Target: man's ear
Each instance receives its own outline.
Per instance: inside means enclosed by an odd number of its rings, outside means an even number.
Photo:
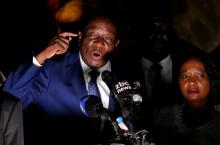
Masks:
[[[80,31],[78,33],[80,41],[82,38],[82,32]]]
[[[81,45],[82,37],[82,32],[80,30],[78,33],[78,45],[80,46]]]

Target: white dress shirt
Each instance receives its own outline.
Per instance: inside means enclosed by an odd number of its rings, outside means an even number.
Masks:
[[[98,70],[100,73],[100,74],[97,78],[97,85],[101,96],[101,100],[104,108],[108,109],[109,103],[110,90],[109,89],[105,82],[102,80],[101,76],[102,72],[106,70],[111,71],[111,63],[109,60],[104,66],[98,69]],[[91,69],[83,60],[81,56],[81,54],[79,55],[80,57],[80,61],[83,71],[87,89],[88,91],[88,84],[91,78],[90,77],[88,73],[92,70]]]

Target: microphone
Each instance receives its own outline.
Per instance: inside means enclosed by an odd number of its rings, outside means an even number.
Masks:
[[[123,108],[123,107],[119,101],[119,99],[116,94],[112,91],[113,89],[113,79],[112,74],[111,72],[106,70],[107,71],[103,71],[102,74],[102,78],[103,80],[106,84],[110,90],[111,93],[116,107],[116,111],[114,113],[115,118],[114,121],[115,119],[117,123],[121,130],[126,131],[128,131],[128,128],[123,121],[123,118],[121,117],[123,116],[127,116],[123,114],[127,114],[127,111],[121,108]],[[120,115],[122,114],[122,116]]]
[[[123,80],[125,81],[120,81],[115,83],[113,87],[113,91],[114,93],[117,97],[120,103],[122,109],[123,107],[122,114],[124,118],[131,118],[135,120],[139,118],[140,117],[142,108],[141,104],[142,102],[142,98],[140,94],[139,95],[138,90],[140,87],[140,83],[136,82],[128,81]],[[129,127],[132,131],[133,129],[134,125],[131,121]]]
[[[140,104],[141,104],[143,100],[139,92],[138,94],[138,89],[140,89],[140,82],[136,81],[126,81],[124,80],[113,83],[113,80],[112,75],[110,71],[104,71],[102,74],[102,78],[105,83],[106,83],[113,95],[113,100],[115,101],[116,107],[116,113],[119,117],[121,114],[124,118],[130,118],[130,116],[139,110],[140,110]],[[117,113],[118,110],[119,113],[118,113]],[[119,116],[118,114],[120,114]]]
[[[116,104],[117,103],[118,103],[120,98],[118,96],[124,97],[128,97],[132,98],[133,102],[136,104],[138,104],[142,102],[142,99],[141,95],[136,91],[140,88],[140,82],[136,81],[135,81],[132,83],[128,81],[121,81],[114,83],[113,84],[113,80],[111,72],[107,70],[102,73],[102,78],[103,80],[107,85],[111,92],[113,92],[113,98]]]
[[[106,83],[110,90],[112,89],[113,81],[112,73],[110,71],[106,70],[102,72],[102,76],[101,76],[103,81]]]
[[[142,103],[143,99],[141,98],[143,97],[138,94],[134,94],[132,95],[132,99],[134,103],[134,104],[138,105]]]
[[[80,99],[80,107],[84,115],[88,117],[95,118],[99,118],[101,115],[103,107],[100,99],[98,96],[90,95],[88,95]]]
[[[140,95],[139,90],[141,87],[141,85],[139,81],[135,81],[134,83],[133,81],[133,91],[131,95],[132,95],[133,102],[137,105],[141,104],[143,100],[142,96]]]
[[[135,105],[139,105],[143,101],[142,97],[139,92],[138,94],[138,90],[140,87],[140,82],[137,81],[133,82],[127,81],[125,80],[121,81],[114,83],[113,90],[113,91],[116,96],[121,96],[117,98],[120,98],[128,102],[128,101],[132,101]]]
[[[88,117],[97,118],[101,118],[101,131],[104,127],[104,124],[106,120],[108,120],[112,126],[114,132],[116,136],[115,141],[120,141],[121,139],[122,131],[120,129],[122,128],[119,125],[119,123],[115,121],[113,113],[109,110],[104,108],[102,105],[100,98],[97,96],[92,95],[88,95],[82,98],[81,97],[80,104],[81,110],[84,112],[82,113]],[[122,122],[121,120],[120,124]]]
[[[112,90],[113,88],[113,77],[111,72],[107,70],[106,70],[104,71],[103,71],[101,76],[103,81],[105,82],[108,87],[110,91],[111,96],[114,102],[116,110],[115,108],[115,112],[121,112],[121,109],[117,96],[116,97]]]

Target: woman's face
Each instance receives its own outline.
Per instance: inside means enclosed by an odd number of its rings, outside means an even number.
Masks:
[[[205,67],[202,62],[196,59],[190,59],[183,63],[183,64],[180,69],[179,82],[179,86],[183,96],[188,104],[197,108],[197,107],[201,107],[205,105],[208,95],[210,91],[210,82],[207,75],[205,68]]]

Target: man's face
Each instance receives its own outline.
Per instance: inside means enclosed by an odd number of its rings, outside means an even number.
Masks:
[[[88,25],[82,37],[82,40],[80,50],[82,57],[86,64],[93,68],[99,68],[105,65],[109,58],[109,56],[117,46],[118,44],[117,35],[117,31],[114,25],[104,18],[97,18],[99,19],[92,20]]]
[[[153,20],[148,29],[148,40],[150,45],[151,53],[159,54],[165,52],[165,51],[169,51],[168,45],[170,29],[168,28],[170,27],[165,20],[161,17],[154,17]]]

